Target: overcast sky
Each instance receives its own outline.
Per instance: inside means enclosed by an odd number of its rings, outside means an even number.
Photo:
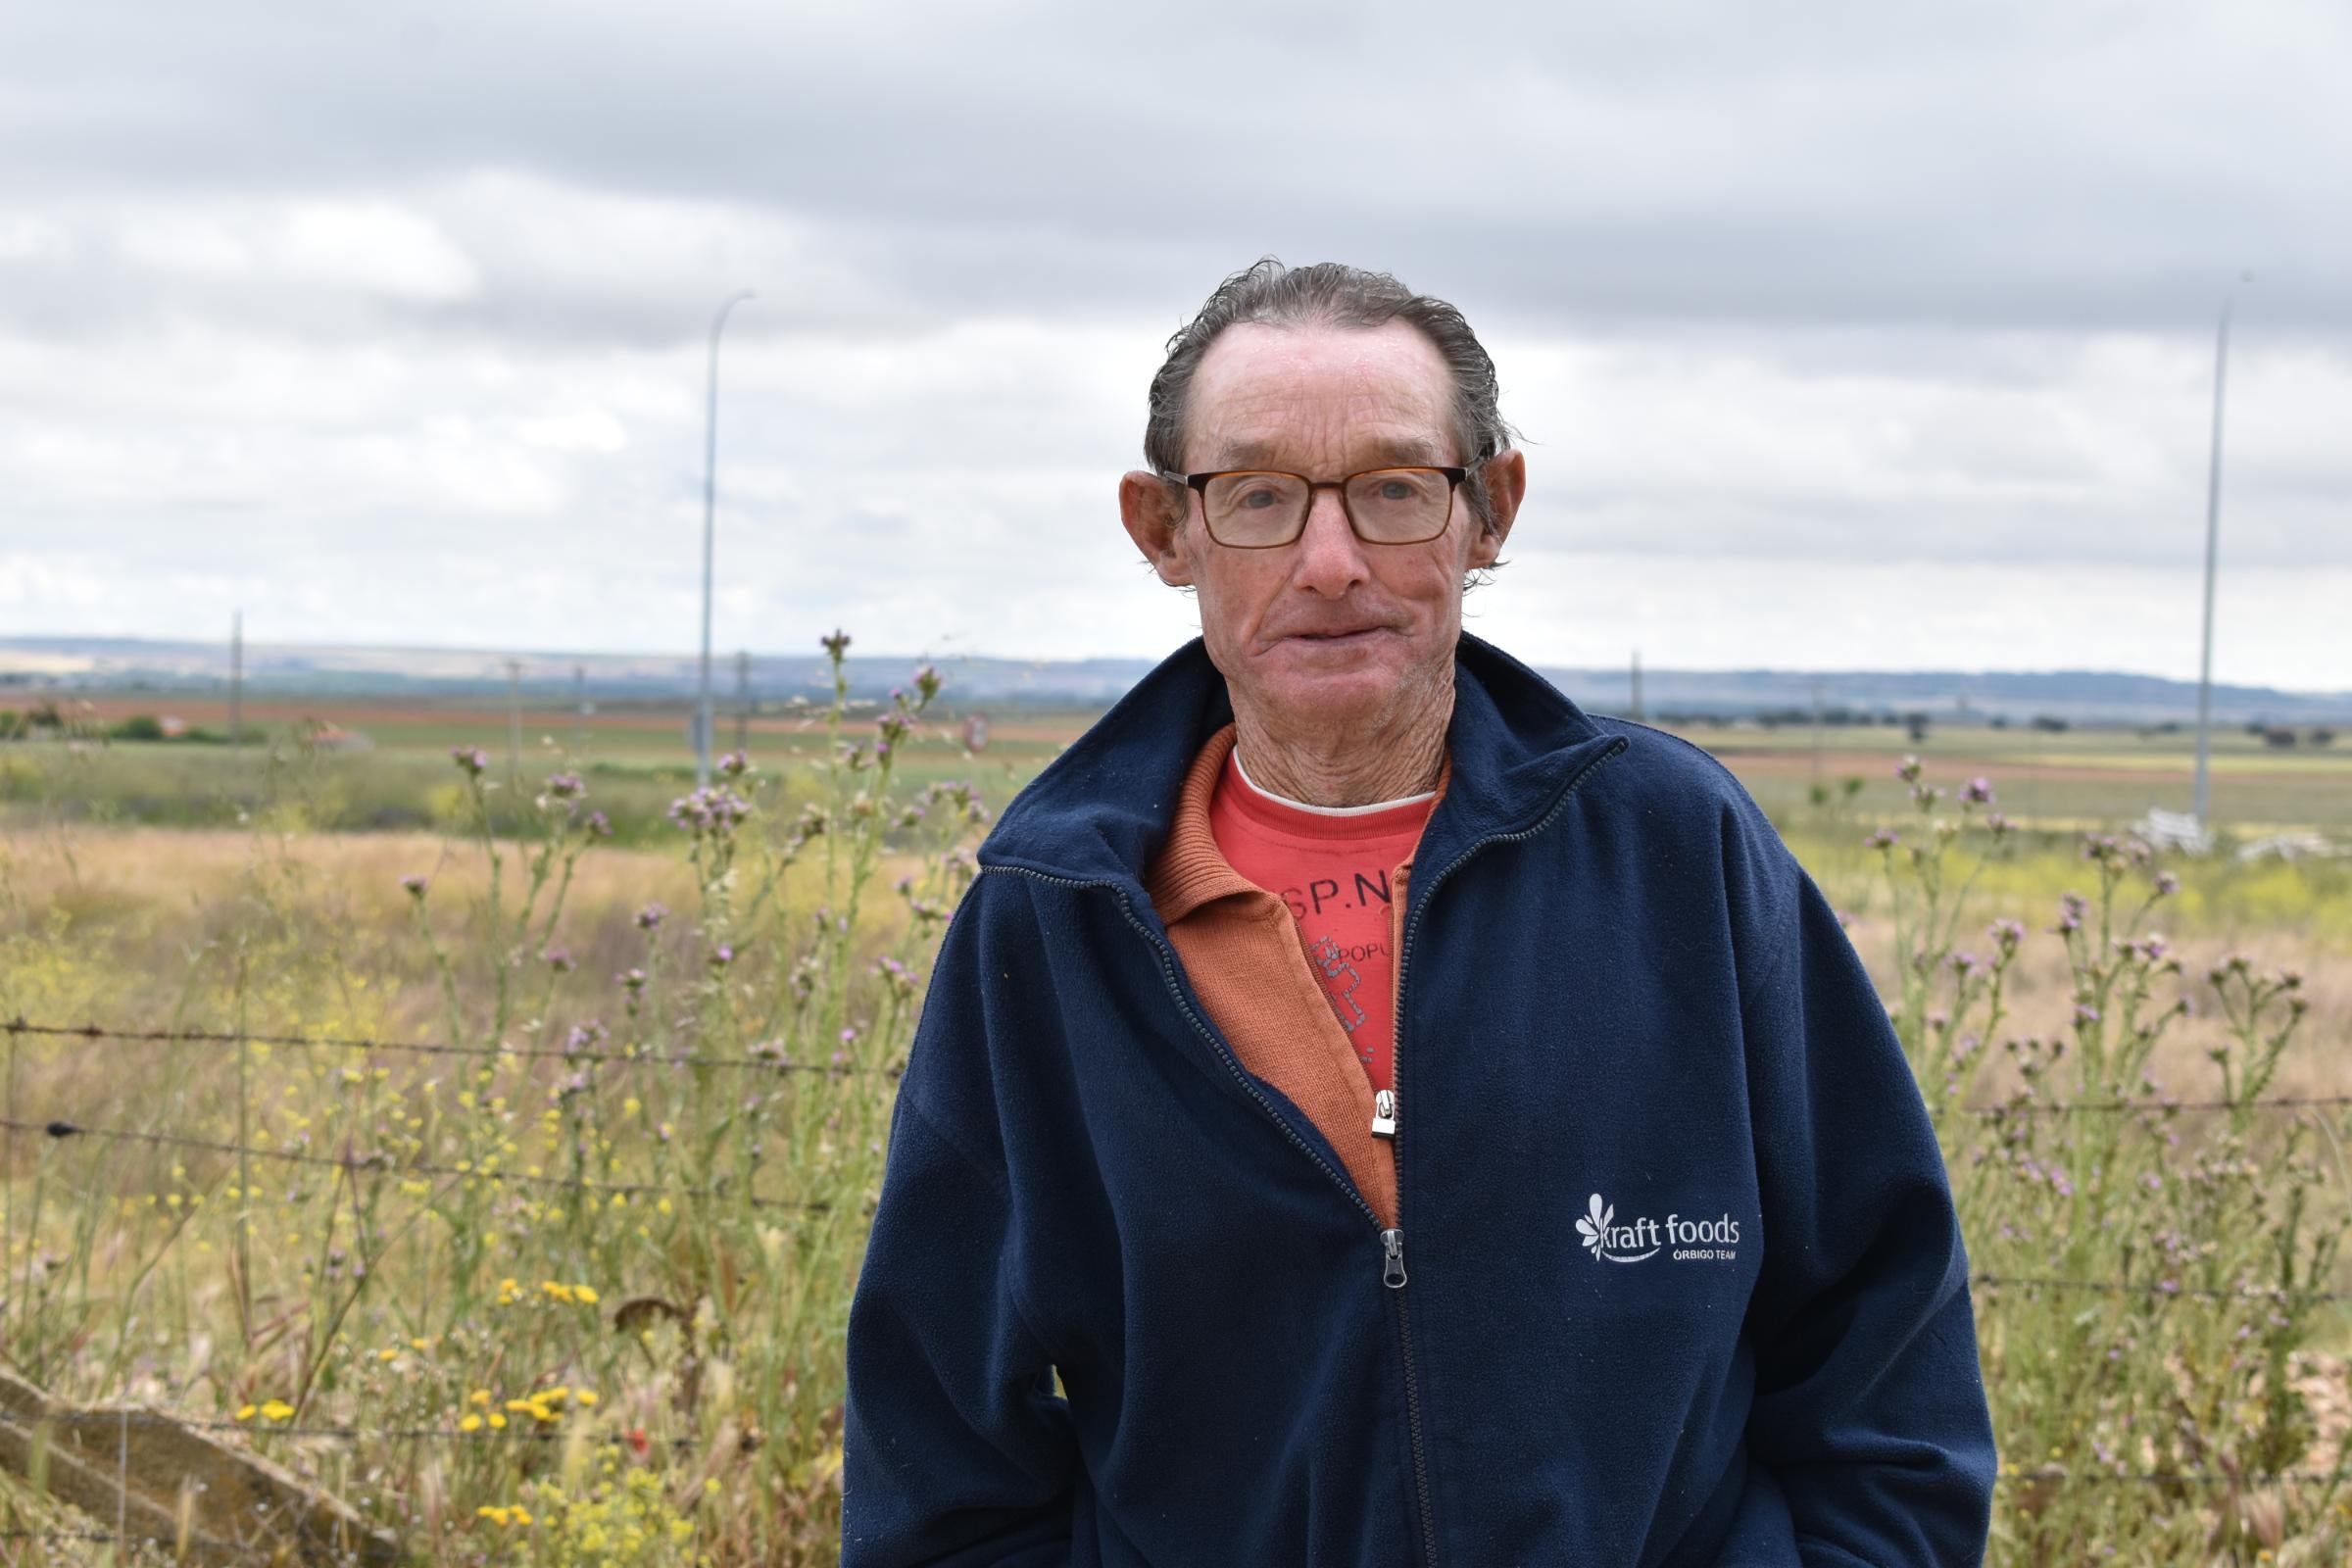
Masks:
[[[214,637],[241,605],[254,640],[686,651],[698,635],[705,338],[712,309],[747,287],[724,343],[719,439],[718,647],[803,652],[838,623],[874,651],[1158,656],[1198,628],[1192,601],[1152,580],[1116,523],[1115,479],[1138,460],[1146,388],[1164,342],[1221,276],[1263,253],[1380,267],[1460,305],[1488,342],[1530,454],[1531,493],[1496,583],[1471,597],[1469,625],[1537,662],[1678,666],[2113,668],[2194,675],[2216,312],[2234,287],[2217,676],[2352,689],[2352,10],[2340,2],[1957,4],[1890,0],[1589,6],[920,4],[147,4],[0,6],[0,631]]]

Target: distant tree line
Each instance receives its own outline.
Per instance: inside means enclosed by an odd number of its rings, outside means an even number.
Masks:
[[[72,739],[190,744],[226,744],[226,735],[193,726],[173,732],[155,714],[134,714],[109,724],[64,713],[52,699],[25,710],[0,708],[0,742]]]

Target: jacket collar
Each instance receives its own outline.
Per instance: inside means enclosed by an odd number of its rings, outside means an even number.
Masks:
[[[1173,826],[1179,794],[1201,747],[1234,716],[1227,685],[1196,636],[1153,668],[1014,798],[977,852],[981,864],[1127,888],[1138,904],[1150,905],[1141,878]],[[1414,857],[1431,876],[1482,839],[1525,831],[1539,823],[1570,781],[1613,743],[1612,738],[1545,679],[1491,643],[1464,631],[1455,648],[1455,702],[1446,736],[1450,776]]]

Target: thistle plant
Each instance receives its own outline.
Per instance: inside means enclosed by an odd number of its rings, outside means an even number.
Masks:
[[[561,757],[520,803],[478,747],[449,754],[466,828],[437,858],[356,893],[307,873],[253,876],[227,934],[192,956],[185,1003],[195,1024],[286,1039],[235,1042],[221,1071],[85,1082],[45,1063],[38,1083],[8,1039],[11,1094],[72,1096],[76,1120],[197,1139],[201,1148],[50,1138],[9,1193],[0,1303],[13,1356],[69,1399],[123,1398],[233,1431],[271,1459],[316,1477],[402,1539],[415,1562],[676,1565],[829,1561],[838,1547],[842,1334],[880,1177],[891,1105],[940,931],[974,871],[970,848],[988,814],[968,783],[904,784],[901,758],[925,735],[940,676],[922,667],[876,711],[850,698],[846,634],[833,636],[829,751],[811,767],[764,767],[738,753],[669,809],[672,854],[628,862],[662,884],[600,920],[574,908],[582,878],[612,838],[586,760]],[[7,936],[9,1004],[37,1010],[47,995],[23,982],[66,962],[76,935],[61,925]],[[411,933],[402,953],[337,939],[319,900],[377,897]],[[285,809],[256,811],[263,860],[299,867]],[[0,1523],[73,1524],[0,1481]],[[438,1017],[417,1053],[373,1050],[366,1037],[410,1034],[419,1004]],[[408,977],[397,1014],[378,965]]]
[[[2323,1449],[2312,1407],[2317,1347],[2342,1327],[2333,1283],[2346,1216],[2338,1126],[2261,1104],[2304,1014],[2299,978],[2232,956],[2209,970],[2202,993],[2185,989],[2181,961],[2149,921],[2180,886],[2141,842],[2086,834],[2079,847],[2090,889],[2063,894],[2044,933],[2064,950],[2064,1023],[2050,1033],[2008,1034],[2017,965],[2033,934],[2014,917],[1988,923],[1981,950],[1958,945],[1977,874],[2006,836],[1982,779],[1959,792],[1957,818],[1939,812],[1946,796],[1907,758],[1900,770],[1920,815],[1913,843],[1886,828],[1873,835],[1893,908],[1896,992],[1889,1007],[1942,1142],[1975,1275],[1979,1336],[2003,1461],[1992,1560],[2019,1563],[2342,1560],[2344,1448]],[[2179,1094],[2156,1074],[2158,1045],[2190,1022],[2205,1027],[2217,1083]]]

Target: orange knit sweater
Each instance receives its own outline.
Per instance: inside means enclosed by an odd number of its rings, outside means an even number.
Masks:
[[[1384,1227],[1396,1224],[1396,1187],[1392,1145],[1371,1133],[1374,1090],[1316,976],[1297,922],[1280,896],[1241,877],[1219,850],[1210,827],[1209,804],[1238,731],[1230,721],[1207,741],[1191,765],[1177,803],[1169,837],[1148,869],[1147,889],[1200,999],[1245,1067],[1293,1102],[1329,1140],[1356,1187]],[[1396,952],[1412,858],[1394,869],[1390,951]],[[1441,802],[1451,770],[1447,758],[1437,785]]]

